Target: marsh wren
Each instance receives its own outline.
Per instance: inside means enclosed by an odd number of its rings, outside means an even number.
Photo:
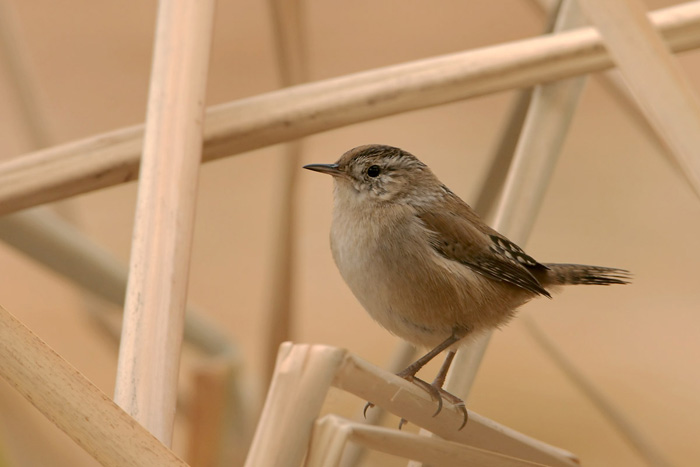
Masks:
[[[433,349],[397,375],[424,387],[438,403],[436,414],[441,410],[443,397],[451,401],[463,411],[465,424],[467,412],[461,400],[443,390],[442,386],[456,349],[468,337],[499,327],[511,319],[519,306],[540,295],[551,298],[550,291],[560,285],[589,284],[599,285],[626,284],[630,273],[621,269],[571,264],[539,263],[518,246],[485,224],[471,208],[440,181],[427,166],[411,154],[399,148],[382,145],[365,145],[347,151],[335,164],[310,164],[303,168],[332,175],[334,180],[334,207],[330,238],[333,257],[342,276],[360,303],[375,320],[392,333],[417,346]],[[436,355],[449,348],[446,360],[432,385],[418,378],[415,374]]]

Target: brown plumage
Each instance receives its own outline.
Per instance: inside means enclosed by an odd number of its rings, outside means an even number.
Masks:
[[[410,153],[391,146],[367,145],[348,150],[335,164],[312,164],[304,168],[332,175],[336,181],[331,241],[333,256],[344,280],[369,314],[391,332],[417,345],[428,347],[431,351],[400,374],[407,379],[417,381],[434,394],[438,393],[451,359],[451,353],[432,390],[415,377],[415,373],[439,352],[464,342],[464,338],[498,327],[508,321],[519,306],[539,295],[551,297],[549,289],[557,286],[575,284],[625,284],[630,275],[625,270],[592,266],[539,263],[518,246],[485,224],[469,206],[438,180],[429,168]],[[443,396],[456,399],[442,391]]]

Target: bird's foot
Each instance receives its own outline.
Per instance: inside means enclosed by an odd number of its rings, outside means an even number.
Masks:
[[[432,399],[438,401],[438,407],[433,416],[434,417],[438,415],[442,409],[443,405],[443,399],[444,399],[452,403],[458,411],[462,412],[463,418],[462,423],[458,429],[458,431],[462,430],[468,421],[468,413],[464,401],[456,396],[437,386],[415,378],[413,382],[419,384],[417,385],[426,390],[430,394]],[[401,429],[408,421],[402,418],[400,421],[398,429]]]
[[[464,428],[468,420],[468,413],[464,401],[443,389],[440,383],[436,381],[431,384],[410,374],[406,375],[399,373],[398,375],[410,382],[412,382],[426,391],[430,395],[432,400],[436,401],[438,405],[433,417],[437,416],[441,411],[443,407],[443,398],[453,404],[457,410],[461,411],[463,415],[463,421],[458,430],[459,431]],[[398,429],[401,429],[408,421],[402,418],[400,421]]]
[[[463,421],[458,431],[464,428],[468,420],[468,413],[464,401],[456,396],[448,392],[435,382],[432,384],[428,383],[412,374],[405,374],[399,373],[397,375],[415,384],[423,389],[430,395],[432,400],[436,401],[438,406],[432,417],[437,416],[441,411],[443,407],[443,398],[453,404],[457,410],[461,411],[463,415]],[[363,410],[363,414],[366,419],[367,409],[374,407],[374,403],[367,402]],[[401,418],[398,426],[399,430],[407,423],[407,419]]]

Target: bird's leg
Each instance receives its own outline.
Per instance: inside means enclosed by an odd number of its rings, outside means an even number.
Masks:
[[[446,377],[448,371],[450,367],[455,355],[455,351],[450,350],[447,354],[445,359],[439,371],[432,384],[434,386],[441,389],[443,387]]]
[[[399,376],[409,381],[413,381],[414,375],[436,356],[443,351],[460,340],[462,336],[453,331],[452,335],[444,341],[427,353],[396,375]]]
[[[462,411],[463,415],[463,422],[459,429],[460,430],[466,425],[468,418],[468,413],[464,401],[443,389],[443,387],[447,374],[455,355],[455,351],[450,350],[447,354],[445,359],[437,375],[432,384],[433,387],[437,388],[441,396],[453,403],[456,407]]]
[[[442,398],[439,389],[432,385],[416,377],[415,374],[437,355],[460,340],[462,336],[453,331],[451,336],[420,358],[406,368],[406,369],[396,374],[410,382],[413,382],[424,389],[430,394],[432,399],[437,401],[438,405],[437,409],[433,416],[435,416],[442,410]]]
[[[460,340],[464,336],[455,329],[450,336],[438,345],[399,373],[396,375],[405,379],[418,385],[431,395],[432,399],[438,401],[438,407],[434,415],[435,416],[441,411],[442,407],[441,389],[422,380],[416,377],[415,374],[436,356],[443,351]],[[366,416],[367,409],[373,407],[373,403],[369,402],[364,406],[363,414]],[[399,425],[400,429],[406,422],[403,418]],[[448,364],[445,370],[445,374],[450,365]]]

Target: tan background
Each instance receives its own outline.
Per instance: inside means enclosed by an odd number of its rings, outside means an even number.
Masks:
[[[634,286],[569,290],[552,301],[538,300],[522,311],[534,317],[589,378],[677,465],[696,465],[700,456],[700,339],[698,268],[700,261],[700,202],[667,162],[651,136],[634,122],[594,80],[588,82],[527,251],[542,261],[567,261],[623,267],[635,272]],[[13,1],[8,2],[18,19],[54,144],[141,122],[145,113],[155,2]],[[279,194],[281,148],[277,146],[202,166],[189,298],[236,340],[245,355],[247,376],[254,382],[261,376],[261,345],[270,292],[271,244]],[[544,18],[527,1],[428,1],[366,0],[350,2],[306,1],[310,77],[315,80],[400,62],[534,36],[544,28]],[[470,409],[537,438],[577,453],[585,465],[640,466],[640,459],[593,406],[562,376],[517,320],[494,336],[468,405]],[[352,126],[305,139],[304,162],[332,162],[350,146],[378,142],[400,146],[421,157],[451,188],[469,202],[474,202],[491,150],[495,147],[514,94],[505,93]],[[331,180],[305,171],[300,176],[295,307],[294,341],[343,346],[376,364],[384,364],[398,340],[371,321],[353,298],[333,266],[327,240],[331,208]],[[113,391],[117,347],[96,330],[84,311],[91,305],[75,287],[7,247],[0,244],[0,302],[107,393]],[[219,1],[207,100],[212,105],[272,90],[278,86],[266,1]],[[92,466],[92,461],[2,381],[0,385],[0,447],[9,465]],[[136,189],[133,183],[74,198],[60,206],[85,232],[127,263]],[[0,66],[0,157],[8,160],[32,149],[28,137],[17,116],[17,104],[4,67]],[[325,410],[352,416],[364,402],[333,391]],[[678,59],[700,93],[700,54],[691,51]],[[403,460],[374,454],[367,465],[405,465]],[[178,424],[175,451],[185,453],[186,425]],[[646,1],[651,9],[674,2]]]

